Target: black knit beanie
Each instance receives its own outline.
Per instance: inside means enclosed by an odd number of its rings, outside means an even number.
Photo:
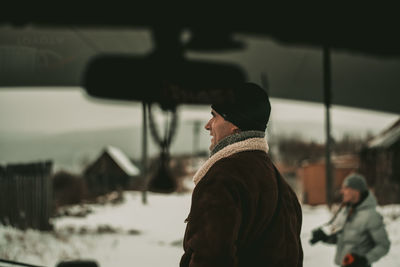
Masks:
[[[351,173],[344,179],[343,184],[346,188],[347,187],[360,191],[358,192],[363,192],[368,191],[368,188],[367,183],[365,179],[361,174],[355,173]]]
[[[229,121],[238,127],[240,130],[245,131],[250,130],[265,131],[270,117],[271,108],[267,92],[262,88],[256,84],[247,82],[233,88],[233,98],[225,103],[212,104],[212,108],[222,116],[225,120]]]

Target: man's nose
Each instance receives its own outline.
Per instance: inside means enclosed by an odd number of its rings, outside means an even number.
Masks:
[[[206,130],[210,130],[210,122],[209,120],[205,126],[204,126]]]

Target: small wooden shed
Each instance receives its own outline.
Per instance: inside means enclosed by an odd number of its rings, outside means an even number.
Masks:
[[[313,163],[308,162],[304,162],[298,170],[297,174],[303,185],[303,195],[302,200],[304,204],[315,205],[326,204],[326,179],[325,162],[322,158],[321,160]],[[352,172],[357,170],[359,166],[359,157],[355,154],[335,156],[332,157],[334,185],[333,183],[334,197],[334,202],[340,202],[340,191],[341,185],[345,177]]]
[[[92,164],[88,166],[84,172],[84,176],[87,182],[88,190],[90,194],[95,196],[107,193],[119,189],[140,189],[134,187],[139,187],[139,180],[140,170],[128,157],[122,150],[114,146],[107,146],[97,159]]]

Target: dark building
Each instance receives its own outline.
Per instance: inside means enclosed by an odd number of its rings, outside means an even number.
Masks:
[[[131,161],[119,148],[111,146],[107,146],[95,162],[88,166],[84,172],[84,176],[86,180],[89,194],[93,196],[96,196],[120,189],[139,189],[140,183],[140,171],[138,167],[134,165]]]
[[[372,187],[380,205],[387,204],[400,203],[400,118],[394,124],[372,139],[367,144],[362,150],[360,154],[360,172],[364,174],[370,187]]]

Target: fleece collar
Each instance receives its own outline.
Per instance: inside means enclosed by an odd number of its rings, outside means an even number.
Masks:
[[[214,154],[206,161],[196,173],[193,178],[195,185],[197,185],[200,180],[204,177],[209,170],[215,163],[221,159],[226,158],[234,154],[241,152],[255,150],[259,150],[264,151],[267,153],[269,149],[266,139],[257,137],[255,138],[251,138],[231,144],[225,147]]]
[[[260,138],[264,138],[265,136],[265,132],[252,130],[248,130],[250,131],[241,131],[237,133],[230,135],[219,141],[217,145],[212,149],[210,157],[225,147],[234,143],[246,140],[247,139],[259,137]]]

